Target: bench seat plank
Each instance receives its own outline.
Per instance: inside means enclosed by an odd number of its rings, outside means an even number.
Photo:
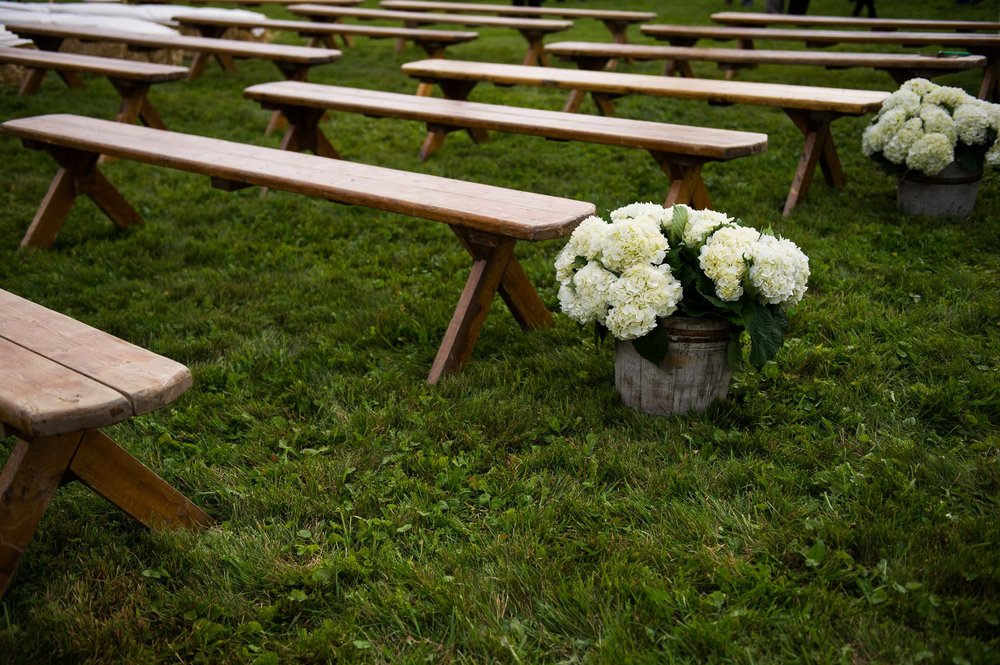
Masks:
[[[773,83],[692,79],[681,80],[650,75],[613,72],[596,72],[557,68],[537,69],[505,64],[448,60],[423,60],[404,64],[401,70],[411,76],[435,80],[478,81],[484,80],[501,85],[531,85],[571,90],[579,89],[615,95],[639,94],[705,101],[712,103],[749,104],[858,115],[876,111],[889,93],[880,91],[793,85]]]
[[[53,69],[61,68],[115,78],[153,83],[174,81],[188,77],[188,68],[178,66],[80,54],[8,47],[0,46],[0,62],[28,67],[45,67]]]
[[[507,28],[517,30],[528,43],[528,50],[522,62],[524,65],[547,64],[543,48],[545,35],[569,29],[573,25],[571,21],[563,20],[528,18],[500,16],[470,15],[426,12],[407,12],[378,9],[331,7],[308,3],[289,5],[288,10],[293,13],[305,16],[314,21],[339,21],[345,18],[355,18],[363,20],[375,20],[398,21],[409,27],[417,27],[430,24],[455,24],[471,27],[484,27]]]
[[[191,386],[191,376],[187,368],[180,364],[81,323],[71,318],[4,291],[0,291],[0,339],[19,346],[60,366],[73,368],[75,373],[112,390],[127,401],[128,417],[157,409],[171,402]],[[118,420],[88,424],[87,427],[102,427]]]
[[[209,516],[98,429],[168,404],[192,384],[187,367],[0,289],[0,386],[0,434],[14,434],[18,440],[0,475],[0,594],[2,598],[54,492],[63,483],[79,480],[139,522],[152,529],[171,527],[207,527],[213,523]]]
[[[984,21],[929,19],[908,19],[881,17],[856,17],[813,15],[788,15],[772,13],[726,11],[713,13],[710,20],[724,25],[747,26],[780,26],[819,27],[849,29],[866,29],[887,31],[898,30],[925,31],[1000,31],[1000,21]]]
[[[6,22],[5,27],[12,32],[33,40],[40,50],[58,51],[65,39],[126,44],[129,48],[152,49],[175,49],[195,52],[197,56],[190,69],[190,76],[195,79],[201,72],[208,57],[217,56],[227,69],[231,69],[231,62],[225,58],[258,58],[272,61],[287,78],[304,78],[306,70],[313,66],[334,62],[340,58],[341,52],[337,50],[312,47],[253,42],[241,40],[217,39],[179,35],[153,35],[83,27],[23,22]]]
[[[0,125],[2,131],[20,138],[27,147],[46,150],[61,166],[21,245],[50,245],[79,195],[89,194],[102,209],[120,227],[139,222],[132,206],[94,166],[102,155],[188,171],[210,177],[214,186],[230,191],[252,184],[447,223],[473,258],[473,266],[427,380],[434,384],[447,372],[456,371],[468,362],[492,299],[498,292],[522,328],[529,329],[552,324],[551,316],[511,251],[517,240],[538,240],[564,237],[596,209],[591,203],[337,160],[295,152],[70,115],[51,115],[10,120]]]
[[[127,419],[133,415],[131,405],[122,394],[90,378],[10,341],[0,337],[0,356],[4,359],[3,384],[0,394],[0,420],[25,436],[43,436],[64,432],[104,426]]]
[[[468,131],[476,143],[488,140],[488,131],[514,132],[557,140],[581,141],[647,150],[673,182],[665,204],[683,203],[709,208],[710,200],[700,175],[703,162],[726,160],[760,153],[766,149],[767,137],[762,134],[507,106],[288,81],[254,85],[243,93],[266,108],[281,111],[290,121],[281,147],[292,150],[307,150],[329,157],[340,157],[335,148],[326,139],[317,125],[324,111],[333,110],[424,122],[429,129],[419,156],[424,161],[440,148],[449,132],[461,129]]]
[[[1000,85],[1000,34],[947,32],[861,31],[717,26],[694,26],[663,24],[641,25],[642,33],[655,39],[669,42],[676,46],[693,46],[700,38],[720,41],[737,40],[742,48],[752,48],[755,41],[777,40],[802,42],[809,46],[825,46],[840,44],[892,45],[908,47],[933,46],[955,47],[965,49],[974,54],[986,56],[989,61],[984,73],[979,93],[980,99],[996,99]]]
[[[679,79],[667,77],[613,72],[529,67],[491,63],[448,60],[424,60],[403,64],[402,71],[430,85],[439,84],[446,97],[465,100],[478,82],[487,81],[499,85],[530,85],[570,90],[571,94],[564,107],[565,111],[577,111],[586,93],[591,93],[601,113],[611,116],[614,112],[611,100],[624,95],[640,94],[725,104],[739,103],[778,107],[786,113],[804,136],[803,151],[783,208],[787,216],[807,192],[817,163],[821,166],[827,182],[835,187],[842,187],[845,180],[829,126],[837,118],[850,115],[860,115],[877,111],[889,96],[888,92],[749,82],[700,79]]]
[[[654,19],[657,15],[653,12],[617,10],[594,8],[583,8],[524,6],[454,2],[435,2],[424,0],[382,0],[379,7],[390,10],[442,12],[451,13],[495,14],[501,16],[554,17],[573,19],[595,19],[603,22],[616,43],[627,43],[627,29],[629,25]]]
[[[929,77],[988,66],[988,60],[982,55],[954,56],[945,57],[920,54],[815,51],[811,50],[779,50],[620,44],[566,41],[545,45],[546,53],[575,62],[581,69],[594,70],[602,69],[615,59],[648,60],[668,60],[667,74],[675,73],[685,76],[694,76],[690,66],[681,63],[692,61],[716,62],[730,74],[732,66],[771,65],[786,65],[819,66],[830,68],[868,67],[887,71],[897,83],[919,76]]]
[[[533,135],[565,140],[583,140],[611,145],[694,155],[712,159],[729,159],[761,153],[766,147],[766,138],[763,134],[599,116],[418,96],[372,90],[287,81],[256,84],[245,90],[245,96],[255,100],[381,116],[445,124],[455,122],[465,126]]]
[[[348,162],[333,162],[324,158],[212,138],[172,132],[150,136],[146,127],[128,125],[109,126],[105,120],[59,114],[10,120],[2,124],[3,131],[27,140],[43,144],[51,142],[73,149],[158,165],[252,185],[294,191],[339,202],[421,217],[475,230],[503,233],[519,239],[536,240],[562,237],[574,228],[581,213],[592,208],[591,204],[463,181]]]
[[[432,57],[441,57],[445,46],[472,41],[478,37],[478,33],[471,31],[448,30],[389,26],[378,26],[280,19],[185,15],[181,14],[174,17],[178,24],[200,30],[205,37],[220,37],[222,32],[229,28],[263,28],[276,31],[293,31],[316,40],[325,41],[328,47],[333,45],[326,39],[334,35],[343,36],[363,36],[373,38],[386,38],[411,40],[418,44]],[[213,29],[221,31],[217,34],[210,31]]]

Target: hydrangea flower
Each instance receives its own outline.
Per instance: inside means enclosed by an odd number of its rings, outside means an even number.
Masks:
[[[988,103],[973,97],[960,88],[939,86],[924,79],[912,79],[904,84],[884,102],[877,116],[862,134],[861,148],[866,156],[877,158],[888,171],[918,171],[931,175],[938,173],[954,160],[967,164],[970,156],[976,162],[998,163],[997,151],[992,148],[1000,132],[1000,105]]]
[[[604,220],[596,216],[590,216],[578,225],[568,242],[556,259],[556,277],[560,283],[566,283],[573,275],[572,269],[578,257],[591,261],[599,259],[610,227]]]
[[[722,227],[711,235],[701,249],[699,256],[699,266],[714,283],[716,294],[720,300],[731,302],[741,299],[744,291],[742,283],[747,274],[747,269],[750,256],[749,248],[760,236],[760,232],[753,228],[737,226]]]
[[[561,309],[572,318],[582,324],[594,322],[604,323],[608,307],[608,294],[616,279],[614,274],[606,270],[597,262],[590,262],[575,273],[569,282],[562,285],[558,293]]]
[[[602,253],[602,262],[610,271],[619,272],[636,263],[657,264],[662,262],[669,247],[667,239],[659,230],[659,223],[653,227],[648,218],[622,218],[609,227]]]
[[[954,154],[953,143],[946,135],[939,133],[928,133],[916,141],[911,147],[906,158],[906,166],[912,170],[919,171],[929,175],[938,174],[954,161]]]
[[[731,223],[733,218],[721,212],[710,210],[689,210],[686,227],[683,232],[683,240],[686,245],[693,247],[701,244],[710,233],[720,227]]]
[[[954,110],[954,116],[958,137],[962,142],[968,145],[980,144],[986,141],[987,132],[991,127],[991,118],[987,108],[988,104],[976,100],[963,104]]]
[[[791,241],[768,235],[761,235],[752,250],[752,262],[747,274],[760,302],[764,304],[775,304],[782,303],[793,305],[800,302],[806,290],[807,281],[810,274],[808,257]]]

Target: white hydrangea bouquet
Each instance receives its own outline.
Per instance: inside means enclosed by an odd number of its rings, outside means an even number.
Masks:
[[[581,324],[594,323],[598,339],[609,333],[618,340],[631,340],[638,354],[657,365],[666,354],[669,336],[659,322],[673,315],[723,318],[736,326],[730,354],[731,364],[739,359],[739,333],[745,329],[751,341],[750,363],[759,368],[774,356],[782,344],[787,322],[785,307],[796,304],[804,297],[810,272],[808,258],[793,242],[746,226],[721,212],[677,205],[667,208],[654,203],[634,203],[611,212],[610,222],[593,215],[578,226],[554,263],[559,284],[559,300],[563,312]]]
[[[940,86],[925,79],[915,78],[906,82],[884,102],[879,112],[862,134],[862,148],[865,155],[875,159],[888,173],[897,174],[914,171],[931,176],[938,174],[955,161],[969,172],[981,174],[984,162],[993,165],[1000,163],[1000,106],[977,99],[959,88]]]

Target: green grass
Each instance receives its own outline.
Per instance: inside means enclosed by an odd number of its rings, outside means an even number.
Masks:
[[[219,520],[207,533],[150,534],[80,485],[66,486],[54,498],[0,608],[0,662],[268,663],[272,662],[1000,663],[1000,530],[997,525],[1000,440],[1000,175],[987,173],[973,218],[953,222],[904,216],[895,208],[895,183],[859,152],[865,118],[839,120],[833,128],[849,183],[836,193],[820,181],[790,218],[778,214],[801,148],[801,136],[778,110],[626,97],[618,105],[622,116],[767,132],[770,149],[763,155],[705,168],[715,207],[795,240],[811,257],[811,289],[792,317],[786,346],[765,370],[737,375],[728,398],[699,415],[655,419],[620,406],[613,388],[613,351],[560,314],[555,328],[525,335],[501,305],[494,306],[469,368],[431,388],[423,382],[467,272],[467,259],[445,226],[286,194],[221,193],[193,175],[117,161],[104,169],[147,220],[132,232],[117,231],[87,200],[77,205],[51,251],[16,250],[55,170],[51,159],[0,135],[0,286],[191,366],[196,385],[170,407],[111,428],[113,437]],[[335,114],[324,127],[347,159],[593,201],[602,212],[636,200],[660,200],[668,185],[647,154],[503,134],[481,147],[459,133],[427,164],[416,159],[423,131],[418,124]],[[269,114],[241,97],[244,86],[279,77],[270,63],[241,62],[235,77],[210,67],[202,79],[156,86],[151,96],[170,128],[270,146],[280,139],[261,135]],[[397,56],[387,41],[360,40],[337,64],[315,68],[312,81],[413,92],[398,66],[421,55],[411,47]],[[87,90],[68,90],[51,75],[38,95],[26,99],[0,88],[0,118],[66,111],[110,118],[118,101],[107,82],[90,78]],[[875,71],[761,67],[745,79],[891,89],[890,78]],[[880,15],[996,19],[996,1],[967,5],[879,0]],[[515,33],[483,29],[479,40],[450,50],[450,57],[519,62],[525,45]],[[552,264],[561,242],[521,243],[519,257],[549,306],[558,308]],[[603,5],[657,10],[662,21],[704,23],[723,2],[631,0]],[[482,86],[472,99],[557,109],[564,97],[557,91]],[[607,40],[601,24],[581,21],[562,38]],[[810,13],[846,14],[845,0],[812,0]],[[975,91],[975,73],[939,79]],[[659,64],[635,64],[625,70],[657,73]],[[14,447],[11,438],[0,440],[0,460]]]

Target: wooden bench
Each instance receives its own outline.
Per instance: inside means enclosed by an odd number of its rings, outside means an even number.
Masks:
[[[505,16],[554,17],[570,19],[586,18],[602,21],[616,43],[627,43],[627,29],[629,25],[651,20],[657,16],[654,12],[626,11],[591,8],[542,7],[452,2],[438,2],[423,0],[382,0],[380,7],[391,10],[444,12],[449,13],[481,13]]]
[[[425,60],[404,64],[401,71],[428,84],[439,85],[446,98],[465,100],[478,82],[485,81],[500,85],[525,85],[549,87],[573,91],[562,110],[576,112],[588,91],[604,115],[614,115],[613,99],[632,94],[703,101],[715,104],[746,104],[781,108],[804,135],[803,151],[783,209],[787,216],[810,187],[815,167],[819,163],[827,180],[833,187],[841,187],[845,180],[830,129],[831,122],[841,117],[861,115],[878,111],[889,92],[704,79],[681,79],[659,76],[601,71],[587,71],[559,68],[542,68],[451,60]]]
[[[743,26],[780,26],[817,27],[854,30],[865,29],[884,31],[894,31],[898,30],[932,32],[943,31],[1000,31],[1000,21],[972,21],[964,20],[876,18],[847,17],[843,16],[801,15],[725,11],[711,14],[711,18],[714,22],[726,25]]]
[[[133,122],[140,120],[149,126],[163,129],[165,126],[159,114],[148,98],[147,94],[151,84],[178,80],[188,76],[188,70],[182,67],[137,61],[31,49],[0,47],[0,63],[18,65],[28,68],[19,88],[19,95],[31,95],[38,90],[47,71],[55,70],[70,87],[82,87],[83,83],[78,74],[83,72],[105,76],[120,96],[122,101],[115,119],[121,122]]]
[[[21,244],[45,247],[52,243],[78,195],[86,194],[120,227],[132,226],[141,220],[137,212],[95,166],[100,154],[209,176],[214,187],[229,191],[256,185],[441,222],[449,226],[472,257],[473,266],[428,376],[428,383],[436,383],[447,372],[455,371],[467,363],[497,290],[523,329],[551,325],[552,317],[512,252],[517,240],[540,240],[564,237],[596,209],[591,203],[343,161],[318,156],[72,115],[50,115],[9,120],[0,125],[0,131],[20,138],[27,147],[46,150],[60,167]]]
[[[212,525],[211,517],[115,443],[100,429],[169,404],[191,386],[192,379],[187,367],[0,289],[0,435],[17,437],[16,444],[0,476],[0,595],[1,599],[55,491],[63,483],[78,480],[140,523],[154,530],[180,527],[201,529]]]
[[[865,45],[888,45],[908,47],[936,46],[963,49],[971,53],[985,56],[988,60],[979,92],[980,99],[995,99],[998,92],[998,69],[1000,65],[1000,34],[965,33],[955,32],[912,32],[791,29],[740,27],[663,25],[641,25],[642,33],[675,46],[692,46],[702,39],[722,41],[736,40],[741,48],[753,48],[755,41],[769,40],[802,42],[809,46],[823,47],[838,44]]]
[[[523,60],[524,65],[546,64],[543,47],[545,35],[569,29],[572,25],[572,21],[490,16],[477,16],[441,13],[419,12],[405,12],[375,9],[330,7],[314,4],[295,4],[289,6],[288,10],[296,14],[305,16],[314,21],[337,22],[344,18],[353,18],[365,20],[381,20],[402,22],[406,27],[418,28],[424,25],[437,24],[456,24],[468,27],[489,27],[508,28],[517,30],[528,43],[528,50]]]
[[[233,58],[253,58],[271,60],[287,79],[305,80],[311,66],[335,62],[342,54],[336,50],[253,42],[238,40],[214,39],[176,35],[154,35],[89,28],[25,22],[9,22],[4,25],[8,30],[33,41],[43,51],[59,51],[65,39],[75,39],[86,42],[103,42],[124,44],[131,50],[144,51],[162,49],[175,49],[196,53],[189,70],[189,78],[197,78],[202,72],[208,60],[214,56],[226,71],[234,71]]]
[[[442,146],[449,131],[466,130],[477,144],[489,140],[489,130],[526,134],[564,141],[581,141],[647,150],[672,182],[665,204],[683,203],[706,209],[712,205],[700,173],[705,162],[726,160],[762,153],[767,147],[767,136],[762,134],[558,112],[542,110],[288,81],[280,81],[252,86],[245,90],[245,96],[260,103],[264,108],[280,110],[288,120],[288,128],[282,142],[282,148],[299,151],[308,150],[327,157],[340,158],[338,153],[319,128],[318,122],[328,109],[372,116],[421,121],[427,123],[428,133],[420,152],[420,159],[425,160]]]
[[[441,30],[384,26],[370,26],[351,24],[286,20],[263,18],[257,19],[237,17],[229,18],[210,16],[194,16],[181,14],[174,18],[180,26],[197,30],[203,38],[222,38],[228,29],[240,29],[263,28],[275,31],[292,31],[309,39],[308,46],[323,46],[334,48],[333,36],[339,36],[345,41],[345,45],[350,45],[349,37],[362,36],[373,38],[388,38],[414,41],[430,58],[444,57],[447,46],[472,41],[478,37],[478,33],[469,31]]]
[[[983,56],[940,56],[913,54],[858,53],[815,51],[685,47],[679,46],[616,44],[588,42],[558,42],[545,46],[546,53],[574,62],[581,69],[594,71],[608,68],[616,59],[625,58],[638,61],[667,60],[666,74],[695,77],[689,62],[696,61],[716,62],[725,72],[725,79],[731,79],[738,69],[764,64],[820,66],[830,69],[869,67],[887,72],[899,84],[916,77],[927,78],[987,66],[987,59]]]

